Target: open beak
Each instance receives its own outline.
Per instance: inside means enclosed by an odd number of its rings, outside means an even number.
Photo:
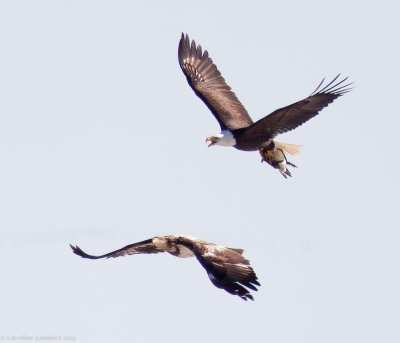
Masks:
[[[216,144],[216,142],[213,137],[207,137],[206,139],[206,143],[208,142],[212,142],[207,146],[210,147]]]

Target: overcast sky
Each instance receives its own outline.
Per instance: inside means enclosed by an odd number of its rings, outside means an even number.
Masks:
[[[0,340],[51,335],[83,342],[229,342],[400,342],[399,251],[399,121],[398,92],[400,45],[399,3],[394,1],[271,1],[159,1],[3,1],[0,5],[0,249],[1,281]],[[206,48],[224,77],[255,120],[309,95],[323,78],[331,79],[339,72],[355,83],[355,90],[340,98],[303,126],[278,138],[282,141],[305,145],[302,154],[289,159],[298,166],[287,180],[266,164],[260,164],[260,155],[222,147],[207,148],[205,138],[220,131],[216,120],[188,86],[177,62],[177,47],[182,31]],[[76,244],[89,253],[100,254],[158,235],[182,233],[226,246],[243,248],[262,285],[249,303],[214,287],[196,259],[178,259],[169,255],[140,255],[108,260],[84,260],[72,254],[68,243]]]

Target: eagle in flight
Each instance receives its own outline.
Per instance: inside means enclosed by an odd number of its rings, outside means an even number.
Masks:
[[[256,286],[260,286],[257,277],[248,260],[242,256],[243,250],[241,249],[228,248],[194,238],[182,235],[168,235],[166,236],[157,236],[151,239],[129,245],[117,250],[103,255],[97,256],[90,255],[81,250],[78,246],[70,245],[74,253],[84,258],[93,259],[116,257],[127,255],[140,254],[150,254],[154,253],[167,252],[172,255],[183,258],[195,256],[206,271],[212,283],[217,287],[223,289],[229,293],[238,296],[244,300],[254,300],[249,290],[257,291]]]
[[[351,83],[345,84],[347,78],[340,80],[338,75],[330,82],[323,86],[324,79],[309,97],[285,107],[276,110],[270,114],[254,123],[246,110],[227,84],[210,57],[207,51],[202,52],[201,46],[196,44],[194,40],[190,41],[189,36],[182,33],[178,49],[178,57],[180,66],[194,92],[207,106],[217,120],[221,128],[221,133],[208,137],[205,142],[210,142],[209,147],[215,145],[232,146],[239,150],[248,151],[259,151],[263,161],[267,162],[273,167],[279,170],[284,177],[292,176],[286,165],[296,166],[286,160],[286,154],[300,154],[301,146],[293,144],[282,143],[275,140],[276,135],[293,130],[318,114],[321,110],[340,96],[350,91]]]

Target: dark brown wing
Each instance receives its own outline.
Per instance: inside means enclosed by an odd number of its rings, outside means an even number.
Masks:
[[[211,245],[211,244],[202,249],[197,249],[195,245],[194,253],[201,264],[206,270],[210,279],[215,286],[224,290],[231,294],[236,295],[245,300],[249,299],[254,300],[249,290],[244,287],[246,287],[254,291],[258,291],[255,286],[260,286],[257,277],[248,260],[244,258],[241,254],[233,250],[219,246]]]
[[[223,130],[227,128],[231,130],[247,127],[253,123],[253,122],[246,110],[226,83],[206,50],[202,54],[202,49],[200,45],[196,46],[195,41],[190,42],[188,35],[182,35],[179,45],[178,54],[179,64],[186,77],[188,82],[198,97],[200,97],[214,115]]]
[[[149,239],[144,241],[128,245],[122,248],[106,254],[98,256],[90,255],[83,251],[77,246],[70,245],[70,246],[75,254],[80,256],[84,258],[95,259],[105,258],[116,257],[127,255],[146,253],[147,254],[155,253],[164,252],[164,250],[157,248],[153,242],[153,239]]]
[[[294,129],[301,125],[318,114],[323,108],[327,106],[337,98],[351,90],[350,84],[341,85],[348,79],[346,78],[336,83],[335,82],[341,74],[339,74],[328,84],[321,89],[320,88],[324,81],[323,79],[315,91],[311,95],[305,99],[283,108],[277,110],[255,123],[245,131],[248,136],[256,139],[255,135],[265,135],[266,132],[269,132],[273,138],[277,135]]]

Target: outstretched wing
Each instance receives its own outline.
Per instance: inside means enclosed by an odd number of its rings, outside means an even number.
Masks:
[[[336,83],[334,82],[340,77],[340,73],[328,84],[321,89],[320,88],[324,81],[323,79],[315,91],[307,98],[283,108],[277,110],[255,123],[246,130],[246,135],[252,136],[254,138],[255,135],[265,135],[266,131],[271,134],[273,139],[277,135],[294,129],[301,125],[318,114],[322,109],[330,104],[337,98],[351,90],[349,87],[352,83],[341,85],[348,79],[346,78]]]
[[[164,252],[165,250],[158,247],[154,244],[153,239],[149,239],[144,241],[128,245],[122,248],[106,254],[97,256],[93,255],[90,255],[86,253],[77,246],[70,245],[70,246],[75,254],[80,256],[84,258],[95,259],[105,258],[116,257],[127,255],[146,253],[147,254],[155,253]]]
[[[196,94],[207,106],[211,111],[219,123],[222,130],[227,129],[232,130],[247,127],[253,123],[253,122],[246,110],[226,83],[206,50],[202,54],[202,49],[200,45],[196,46],[195,40],[190,43],[189,36],[182,33],[182,36],[179,44],[178,53],[179,64],[186,77],[189,84]]]
[[[195,247],[195,254],[200,263],[206,270],[210,279],[215,286],[224,290],[231,294],[236,295],[245,300],[249,299],[254,300],[249,290],[244,287],[246,287],[254,291],[258,291],[255,286],[260,286],[257,277],[248,260],[243,257],[239,252],[219,246],[209,244],[203,252]]]

